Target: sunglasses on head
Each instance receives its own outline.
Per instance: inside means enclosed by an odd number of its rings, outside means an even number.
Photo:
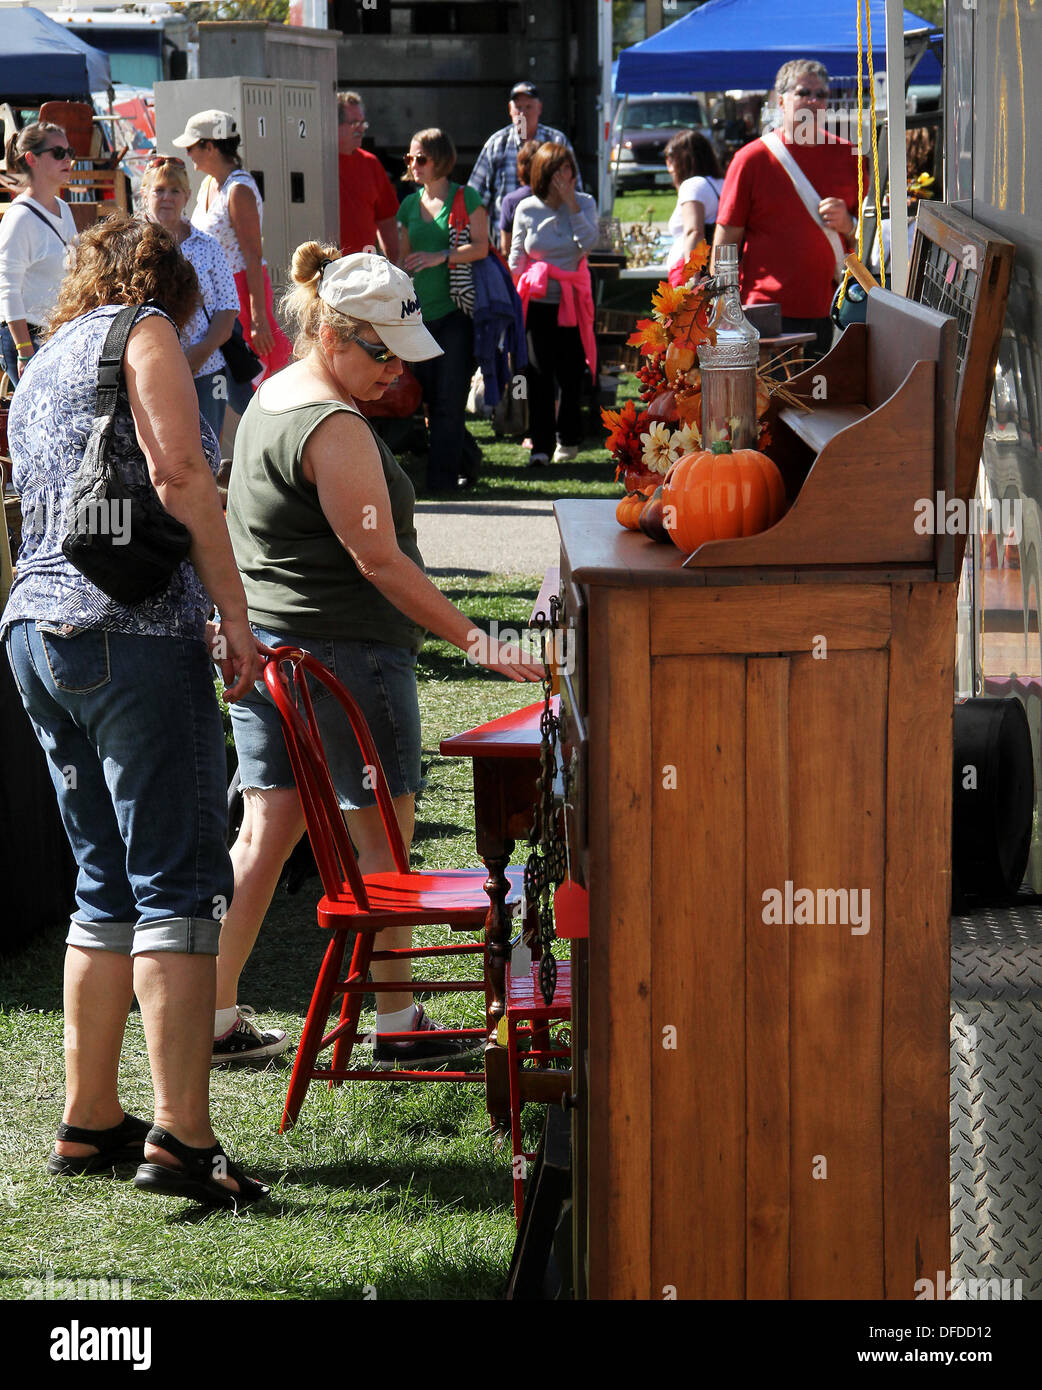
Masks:
[[[72,147],[63,145],[42,147],[35,153],[40,154],[50,154],[58,160],[64,160],[66,157],[71,158],[75,153]]]
[[[799,98],[806,99],[827,100],[829,95],[828,90],[818,89],[809,89],[803,86],[799,86],[793,89],[793,95]]]
[[[397,354],[392,350],[381,343],[372,343],[353,333],[349,339],[362,348],[370,358],[379,363],[384,364],[396,358]]]
[[[167,164],[171,164],[183,169],[186,167],[184,162],[181,158],[173,156],[165,156],[153,155],[148,159],[147,166],[149,168],[160,167]]]

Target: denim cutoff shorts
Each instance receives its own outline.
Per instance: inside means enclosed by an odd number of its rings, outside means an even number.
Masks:
[[[317,637],[273,631],[251,624],[254,634],[269,647],[292,646],[304,649],[327,667],[356,699],[369,726],[392,798],[415,793],[427,785],[421,773],[421,732],[415,668],[417,656],[405,648],[377,642]],[[264,682],[230,707],[242,789],[291,789],[295,783],[278,713]],[[340,704],[324,685],[309,677],[308,684],[333,784],[342,810],[360,809],[376,804],[376,794],[348,720]]]
[[[116,633],[42,621],[20,620],[10,625],[5,644],[17,687],[46,757],[62,818],[78,867],[75,908],[66,943],[124,954],[164,951],[217,955],[221,919],[232,900],[233,876],[227,845],[227,771],[221,718],[213,684],[213,668],[205,645],[200,639]]]

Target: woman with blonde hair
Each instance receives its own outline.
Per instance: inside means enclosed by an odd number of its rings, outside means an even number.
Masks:
[[[140,196],[143,214],[167,230],[196,273],[199,286],[199,301],[182,337],[202,415],[220,440],[228,392],[228,372],[220,347],[231,335],[239,307],[238,293],[228,261],[219,243],[185,219],[184,212],[191,192],[184,161],[175,156],[154,156],[149,162],[141,180]]]
[[[406,846],[412,843],[415,793],[421,788],[421,740],[415,666],[425,629],[468,653],[481,651],[487,668],[515,680],[538,680],[541,670],[477,628],[426,578],[413,524],[414,491],[407,475],[358,409],[358,402],[377,400],[401,372],[403,360],[424,363],[442,352],[424,324],[413,283],[404,272],[374,253],[340,254],[337,247],[308,242],[296,249],[286,307],[297,326],[294,364],[261,386],[239,426],[228,500],[229,531],[244,583],[254,635],[265,644],[303,646],[336,673],[362,707],[376,743]],[[285,860],[305,829],[277,711],[262,683],[231,711],[245,806],[243,825],[232,851],[236,897],[222,928],[214,1063],[269,1056],[283,1049],[282,1036],[261,1033],[237,1007],[236,986],[266,913]],[[317,699],[315,708],[335,787],[364,873],[393,870],[374,792],[347,724],[334,701]],[[374,965],[374,978],[401,982],[401,991],[379,992],[377,1034],[436,1028],[413,1003],[408,961]],[[469,1048],[457,1040],[380,1043],[374,1051],[377,1064],[419,1065],[446,1060]],[[380,935],[378,949],[407,944],[408,933],[395,930]]]
[[[69,179],[73,152],[62,127],[48,123],[32,123],[9,137],[5,150],[7,174],[23,186],[0,222],[0,348],[4,369],[14,384],[37,348],[49,316],[54,307],[64,272],[67,248],[76,241],[77,231],[70,207],[58,195]]]
[[[195,392],[178,334],[192,313],[199,290],[194,272],[165,229],[115,214],[84,232],[52,318],[52,332],[26,368],[9,413],[10,450],[25,523],[16,576],[0,625],[19,693],[44,751],[79,872],[65,964],[66,1109],[47,1168],[55,1176],[110,1171],[115,1163],[137,1159],[136,1187],[229,1208],[255,1202],[268,1191],[230,1162],[213,1135],[208,1102],[210,1035],[220,920],[234,885],[226,842],[226,776],[222,722],[214,691],[211,652],[220,666],[230,702],[251,690],[261,666],[215,485],[217,441],[200,429]],[[131,605],[107,595],[69,562],[62,549],[78,472],[93,431],[100,357],[113,321],[124,306],[137,306],[112,421],[109,459],[134,496],[154,489],[162,505],[189,533],[192,547],[161,590]],[[118,1096],[118,1067],[128,1013],[135,995],[140,1005],[155,1094],[154,1125],[125,1113]],[[207,623],[214,602],[222,613],[219,627]]]

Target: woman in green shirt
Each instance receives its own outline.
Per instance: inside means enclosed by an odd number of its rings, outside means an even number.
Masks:
[[[476,627],[427,578],[416,542],[411,481],[361,414],[357,402],[377,400],[401,372],[401,358],[439,357],[439,348],[425,328],[410,277],[379,255],[340,255],[338,248],[310,242],[296,248],[291,272],[296,288],[284,302],[297,326],[295,362],[260,385],[239,425],[228,502],[228,524],[254,634],[268,646],[301,645],[334,670],[361,705],[373,735],[407,850],[413,834],[415,792],[423,785],[415,661],[425,629],[467,652],[489,669],[518,681],[538,680],[542,670]],[[258,1028],[237,1001],[237,982],[271,900],[284,863],[305,827],[277,711],[262,683],[231,708],[244,800],[244,820],[232,854],[236,890],[220,934],[213,1062],[262,1060],[284,1049],[284,1038]],[[364,874],[393,869],[368,769],[335,701],[317,696],[314,707],[335,788]],[[426,1031],[435,1026],[413,1005],[408,960],[374,964],[373,978],[401,982],[401,990],[378,993],[375,1062],[412,1066],[446,1061],[468,1046],[450,1041],[380,1042],[382,1032]],[[408,928],[378,933],[378,949],[408,944]]]
[[[455,492],[460,474],[468,474],[465,409],[473,365],[473,331],[471,318],[455,306],[449,294],[449,264],[464,264],[485,258],[489,251],[487,215],[477,191],[464,184],[463,194],[469,219],[470,244],[449,252],[449,218],[459,186],[447,177],[457,161],[451,137],[435,127],[417,132],[410,141],[407,176],[420,188],[404,200],[397,213],[400,227],[400,264],[414,279],[424,323],[444,352],[436,359],[410,365],[421,385],[428,410],[430,438],[428,485],[432,492]]]

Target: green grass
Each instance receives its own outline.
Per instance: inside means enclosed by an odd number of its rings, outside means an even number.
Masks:
[[[667,223],[676,205],[677,194],[675,189],[643,189],[622,193],[616,196],[612,211],[612,216],[619,219],[623,224],[652,221]]]
[[[574,463],[535,468],[528,467],[529,452],[521,448],[520,440],[496,438],[490,421],[468,417],[467,428],[482,450],[483,462],[478,483],[459,495],[465,501],[542,498],[551,501],[564,497],[613,497],[620,491],[613,479],[614,470],[604,445],[605,431],[598,427],[594,433],[591,420],[587,421],[587,436]],[[414,483],[419,501],[426,499],[426,457],[416,454],[403,454],[400,460]],[[620,389],[620,403],[631,386],[632,378],[623,377]]]
[[[61,1114],[63,1087],[61,991],[62,931],[56,928],[14,959],[0,960],[0,1193],[0,1299],[23,1299],[32,1279],[130,1279],[132,1297],[149,1300],[362,1299],[368,1284],[379,1299],[496,1298],[502,1289],[514,1240],[508,1144],[497,1151],[488,1127],[483,1086],[354,1083],[329,1091],[312,1085],[297,1127],[284,1137],[277,1134],[290,1062],[212,1074],[214,1128],[231,1153],[274,1188],[270,1201],[237,1217],[139,1193],[125,1179],[49,1180],[42,1168]],[[419,666],[426,790],[419,797],[413,861],[426,869],[475,866],[471,764],[441,758],[439,739],[531,701],[536,693],[480,672],[444,643],[427,642]],[[243,978],[240,999],[257,1007],[264,1020],[299,1036],[325,939],[315,923],[316,878],[291,897],[280,888]],[[446,593],[475,619],[522,625],[530,613],[540,578],[449,578],[441,582]],[[134,1113],[150,1115],[151,1088],[140,1017],[135,1011],[129,1023],[122,1070],[122,1100]],[[446,1023],[480,1023],[479,995],[439,994],[428,1007]],[[525,1122],[534,1140],[540,1110],[529,1106]],[[447,940],[447,931],[431,928],[424,940]]]

